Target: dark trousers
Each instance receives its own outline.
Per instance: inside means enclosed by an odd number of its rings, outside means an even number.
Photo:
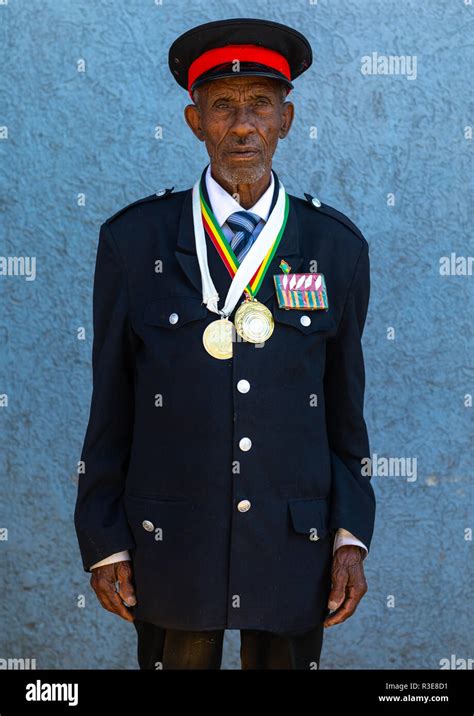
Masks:
[[[135,619],[134,623],[138,637],[137,653],[140,670],[177,669],[220,669],[221,665],[224,630],[202,631],[188,631],[165,629],[150,623]],[[312,630],[303,634],[282,636],[263,631],[253,630],[240,630],[240,653],[242,669],[318,669],[322,645],[324,628],[321,624]]]

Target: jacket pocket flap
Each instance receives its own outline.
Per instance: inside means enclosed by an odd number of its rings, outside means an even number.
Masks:
[[[319,331],[327,331],[325,332],[335,331],[335,321],[330,307],[328,310],[321,309],[313,310],[289,309],[280,308],[275,296],[273,306],[273,315],[276,322],[288,325],[298,330],[304,334],[310,334]]]
[[[202,303],[200,298],[181,296],[168,296],[156,300],[146,305],[144,312],[144,320],[145,324],[158,326],[174,330],[191,321],[205,318],[207,314],[207,308]]]
[[[291,517],[294,530],[298,533],[308,535],[309,539],[315,541],[326,536],[329,532],[328,527],[328,502],[326,498],[318,498],[314,499],[292,499],[288,500]]]

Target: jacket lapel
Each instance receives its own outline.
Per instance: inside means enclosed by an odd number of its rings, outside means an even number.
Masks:
[[[301,256],[299,222],[294,203],[294,199],[290,196],[289,201],[289,212],[286,227],[276,252],[268,268],[262,283],[256,297],[260,302],[265,303],[276,294],[273,276],[282,273],[279,265],[282,259],[286,260],[291,268],[291,273],[296,273],[303,263],[305,257]]]
[[[198,260],[196,253],[192,209],[192,189],[187,191],[183,202],[179,224],[178,232],[177,247],[174,253],[182,269],[195,289],[202,295],[202,284]]]

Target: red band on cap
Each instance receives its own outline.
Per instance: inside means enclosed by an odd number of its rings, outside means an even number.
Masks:
[[[193,61],[188,70],[188,91],[190,92],[191,87],[196,80],[203,74],[209,70],[223,63],[236,61],[245,62],[252,62],[265,65],[281,73],[290,81],[291,77],[289,64],[285,57],[278,52],[270,49],[254,45],[247,44],[243,45],[228,45],[220,48],[216,48],[205,52]]]

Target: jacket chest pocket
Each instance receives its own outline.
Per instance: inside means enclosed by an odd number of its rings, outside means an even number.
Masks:
[[[330,308],[327,310],[284,309],[279,307],[276,297],[273,303],[273,314],[275,322],[280,325],[295,330],[304,335],[320,335],[326,339],[330,337],[336,333],[336,322],[333,313]]]
[[[201,298],[195,297],[191,297],[179,295],[173,296],[172,295],[156,299],[145,306],[143,318],[144,324],[150,326],[154,326],[172,331],[177,331],[183,326],[197,320],[206,318],[208,311],[206,306],[202,304]]]

